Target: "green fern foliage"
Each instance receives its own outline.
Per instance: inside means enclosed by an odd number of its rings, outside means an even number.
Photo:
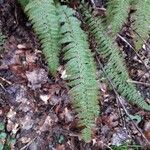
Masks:
[[[150,106],[146,103],[135,87],[132,83],[128,83],[127,81],[129,78],[129,76],[126,68],[124,62],[123,58],[117,46],[115,46],[113,40],[107,35],[105,30],[104,29],[100,19],[98,18],[94,18],[94,17],[88,9],[88,8],[83,6],[82,9],[83,10],[85,19],[89,26],[91,31],[95,37],[96,41],[98,45],[98,50],[97,48],[98,53],[102,54],[105,59],[107,59],[107,64],[105,68],[105,70],[108,76],[112,81],[113,84],[120,94],[125,97],[131,102],[137,105],[146,110],[150,110]]]
[[[0,52],[3,48],[3,46],[5,37],[2,33],[1,31],[0,34]]]
[[[134,22],[133,23],[133,27],[136,32],[135,35],[135,43],[136,49],[140,49],[142,46],[144,42],[142,41],[146,41],[149,37],[150,33],[150,0],[134,0],[134,5],[136,6],[134,6],[136,10],[133,14],[132,18]]]
[[[98,94],[98,85],[96,79],[96,69],[94,61],[90,50],[88,45],[87,38],[86,34],[84,32],[80,27],[80,23],[78,19],[74,16],[74,12],[72,9],[65,6],[61,6],[59,12],[61,18],[60,20],[62,25],[61,27],[61,31],[62,37],[61,44],[64,45],[63,52],[64,50],[64,60],[67,61],[66,66],[65,64],[67,74],[68,78],[67,76],[68,83],[71,88],[70,93],[72,99],[78,115],[77,115],[80,121],[80,125],[86,127],[82,130],[82,134],[83,138],[86,142],[90,140],[91,140],[92,128],[94,124],[95,120],[95,118],[99,115]]]
[[[111,27],[112,34],[115,35],[121,30],[127,19],[130,8],[130,0],[109,0],[107,4],[107,15],[106,19],[107,21],[107,25],[110,25]]]
[[[18,0],[18,1],[23,8],[29,3],[29,0]]]
[[[33,24],[33,27],[38,36],[41,41],[43,52],[45,56],[47,59],[48,65],[51,72],[54,76],[56,74],[58,66],[59,66],[59,48],[60,50],[59,43],[59,36],[60,38],[59,31],[59,23],[58,18],[59,18],[57,14],[57,9],[55,5],[53,0],[33,0],[29,2],[25,8],[25,10]]]

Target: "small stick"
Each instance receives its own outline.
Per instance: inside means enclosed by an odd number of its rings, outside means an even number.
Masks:
[[[4,91],[6,90],[2,84],[1,82],[0,85]]]
[[[132,48],[134,50],[133,46],[123,37],[119,34],[116,35],[129,46],[131,47],[129,48]]]
[[[123,37],[119,34],[117,34],[118,37],[128,45],[130,46],[130,47],[135,53],[139,58],[144,65],[147,71],[149,72],[150,69],[145,63],[141,57],[137,52],[133,46]]]
[[[20,149],[21,150],[23,150],[30,146],[32,143],[33,142],[34,142],[37,137],[36,137],[33,139]]]
[[[119,95],[114,86],[114,85],[107,75],[107,74],[104,69],[102,64],[97,56],[96,57],[96,58],[99,64],[102,69],[102,70],[104,73],[107,79],[111,85],[115,94],[117,99],[120,103],[124,111],[128,117],[131,121],[133,125],[134,125],[137,130],[145,140],[146,141],[149,146],[150,144],[150,142],[148,140],[139,128],[132,119],[130,115],[126,109],[123,103],[122,104],[122,99]],[[98,55],[98,52],[97,53]]]
[[[131,80],[127,80],[127,82],[132,83],[139,84],[147,86],[150,86],[150,83],[141,82],[139,81]]]
[[[11,82],[2,77],[0,77],[0,79],[4,81],[10,85],[13,84]]]
[[[106,144],[102,141],[98,141],[106,147],[110,149],[108,150],[113,150],[110,146]]]
[[[94,0],[90,0],[90,1],[94,8],[96,8],[96,6]]]
[[[143,42],[148,48],[150,51],[150,47],[146,42],[141,36],[141,35],[134,30],[133,30],[140,38]]]

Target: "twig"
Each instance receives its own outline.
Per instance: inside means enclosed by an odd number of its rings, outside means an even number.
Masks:
[[[102,141],[98,141],[102,144],[107,148],[109,148],[109,150],[113,150],[110,146],[106,144]]]
[[[145,140],[146,141],[149,146],[150,144],[150,142],[148,140],[139,128],[132,119],[130,115],[122,102],[123,99],[121,98],[116,90],[114,85],[110,79],[109,78],[103,67],[103,66],[98,57],[96,55],[96,58],[101,68],[107,79],[112,87],[117,99],[121,105],[124,111],[128,117],[131,121],[133,125],[134,125],[137,130]],[[99,55],[98,52],[97,54]]]
[[[133,48],[131,49],[135,50],[133,46],[123,37],[119,34],[116,35],[129,46],[131,47],[129,48]]]
[[[0,79],[9,84],[9,85],[13,84],[11,82],[2,77],[0,77]]]
[[[147,86],[150,86],[150,83],[141,82],[139,81],[131,80],[127,80],[127,82],[132,83],[139,84]]]
[[[37,137],[36,137],[33,139],[20,149],[21,150],[23,150],[30,146],[32,143],[33,142],[34,142]]]
[[[125,120],[123,116],[123,114],[120,108],[121,107],[118,107],[118,111],[120,114],[121,120],[124,127],[125,127],[126,123],[125,125]],[[119,101],[117,101],[117,105],[119,106]]]
[[[94,0],[90,0],[90,1],[94,8],[96,8],[96,6]]]
[[[1,82],[0,85],[5,92],[6,90],[2,84]]]
[[[122,122],[122,124],[124,129],[128,129],[128,126],[126,125],[126,121],[124,117],[124,112],[123,111],[120,107],[120,103],[117,98],[117,102],[118,108]],[[125,131],[129,136],[130,138],[131,136],[130,130],[125,130]]]
[[[130,47],[135,53],[144,65],[147,71],[148,71],[149,73],[150,69],[145,63],[141,57],[137,52],[135,48],[123,37],[119,34],[116,35],[129,46],[130,46]]]
[[[91,4],[93,9],[96,10],[106,11],[106,8],[102,7],[101,8],[97,7],[94,1],[95,0],[90,0]]]

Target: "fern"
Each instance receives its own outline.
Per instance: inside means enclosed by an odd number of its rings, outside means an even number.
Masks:
[[[127,100],[131,101],[131,102],[136,104],[142,108],[146,110],[150,110],[150,106],[146,103],[135,87],[132,83],[127,83],[127,81],[129,78],[122,56],[120,53],[119,49],[115,46],[111,38],[109,38],[104,30],[101,22],[99,18],[94,18],[91,14],[87,7],[84,7],[83,5],[82,9],[83,10],[85,19],[89,26],[91,31],[95,37],[98,47],[97,51],[101,54],[104,55],[102,56],[108,60],[107,65],[105,68],[105,70],[108,76],[112,81],[115,87],[121,95],[127,98]]]
[[[58,42],[59,44],[59,24],[57,12],[56,13],[57,8],[56,8],[53,0],[32,0],[34,1],[30,1],[25,8],[25,12],[26,11],[28,15],[30,20],[32,21],[34,30],[35,30],[38,35],[39,39],[41,40],[43,51],[44,54],[47,59],[48,65],[52,74],[55,75],[57,71],[57,69],[59,65],[59,59],[58,57],[60,48]]]
[[[68,83],[71,88],[70,93],[72,99],[80,120],[80,124],[85,127],[82,131],[82,134],[83,138],[86,142],[90,140],[91,140],[91,136],[92,130],[91,130],[95,121],[94,121],[96,117],[97,117],[99,113],[98,96],[98,86],[96,80],[96,69],[94,61],[88,45],[87,38],[84,32],[80,27],[80,22],[72,15],[74,15],[74,11],[72,9],[65,6],[61,6],[59,12],[61,19],[60,19],[62,24],[61,29],[62,38],[61,42],[64,46],[63,51],[65,52],[64,56],[64,60],[68,61],[67,62],[65,66],[68,78],[67,78],[69,83]]]
[[[41,41],[43,51],[47,60],[51,73],[55,76],[57,69],[59,65],[59,57],[60,43],[63,47],[64,57],[68,84],[70,88],[70,95],[72,99],[78,115],[79,120],[79,124],[85,128],[82,131],[82,135],[83,139],[87,142],[91,140],[92,132],[93,127],[95,122],[95,118],[99,116],[98,93],[98,86],[96,80],[96,69],[93,57],[88,46],[87,37],[83,30],[81,29],[79,20],[74,16],[75,12],[70,8],[66,6],[56,6],[53,0],[32,0],[34,1],[27,0],[19,1],[24,8],[33,24],[33,27],[38,36]],[[97,52],[103,55],[103,56],[107,61],[107,65],[105,66],[105,70],[108,76],[112,81],[113,84],[120,94],[125,97],[130,101],[136,104],[142,108],[146,110],[150,110],[150,107],[144,100],[136,89],[136,88],[132,83],[128,83],[129,76],[122,56],[117,46],[115,46],[112,38],[108,37],[102,25],[101,20],[92,16],[90,11],[85,7],[81,7],[85,15],[85,19],[89,25],[91,31],[95,37],[97,42],[98,46]],[[122,28],[128,16],[129,9],[131,0],[113,0],[108,3],[108,12],[107,23],[111,24],[112,30],[113,35],[116,35]],[[141,23],[139,20],[143,20],[147,23],[150,20],[147,20],[149,12],[145,13],[142,9],[137,7],[140,4],[146,7],[147,12],[149,7],[144,5],[149,2],[144,1],[142,2],[138,1],[136,4],[137,9],[136,13],[134,14],[135,18],[133,17],[135,21],[134,24],[135,30],[145,38],[145,34],[148,36],[147,31],[143,31]],[[149,27],[146,23],[145,25],[144,27]]]
[[[18,1],[23,8],[29,3],[29,0],[18,0]]]
[[[133,27],[134,29],[138,34],[139,35],[135,34],[135,43],[136,49],[140,49],[142,47],[143,41],[143,40],[147,40],[149,38],[150,30],[150,0],[134,0],[134,6],[136,10],[137,11],[133,14],[133,18],[132,18],[134,22],[133,23]]]
[[[130,0],[109,0],[107,6],[108,6],[106,10],[107,10],[107,24],[110,25],[111,25],[112,33],[114,35],[116,35],[122,28],[122,27],[126,21],[126,20],[128,16],[130,5]]]

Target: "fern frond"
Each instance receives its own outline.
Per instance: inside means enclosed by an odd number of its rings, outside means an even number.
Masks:
[[[3,48],[3,44],[4,44],[5,37],[0,30],[0,52]]]
[[[109,0],[107,4],[107,6],[108,6],[106,10],[107,14],[107,18],[106,19],[107,25],[111,25],[112,34],[115,35],[121,30],[127,19],[129,11],[130,5],[130,0]]]
[[[98,45],[98,50],[97,48],[98,53],[102,54],[105,59],[106,57],[107,61],[107,65],[105,68],[105,70],[108,76],[112,81],[115,87],[121,95],[125,97],[131,102],[137,105],[146,110],[150,110],[150,106],[145,102],[143,98],[136,89],[134,85],[132,83],[128,83],[127,81],[129,78],[129,76],[126,68],[124,62],[123,58],[117,46],[115,46],[112,39],[107,35],[105,29],[104,31],[103,26],[100,19],[98,18],[94,18],[94,17],[88,9],[87,7],[83,6],[82,9],[83,10],[85,19],[89,26],[91,31],[95,37],[96,41]]]
[[[78,19],[74,17],[74,12],[72,9],[65,6],[61,6],[59,12],[61,19],[60,19],[62,24],[61,28],[61,32],[62,36],[61,44],[65,46],[63,49],[64,53],[65,51],[64,58],[67,62],[65,66],[68,78],[69,86],[71,87],[70,94],[77,112],[78,113],[78,117],[80,121],[80,124],[85,127],[82,131],[82,135],[84,140],[87,141],[91,140],[92,127],[93,127],[95,120],[95,118],[99,115],[98,94],[98,85],[96,79],[96,69],[94,61],[90,50],[88,45],[87,38],[86,34],[84,32],[80,27],[80,23]]]
[[[136,49],[140,49],[142,47],[143,43],[143,41],[145,41],[149,38],[150,32],[150,0],[133,0],[135,1],[134,3],[136,11],[135,12],[133,15],[133,26],[134,30],[138,33],[136,34],[135,32],[135,43]],[[138,34],[140,35],[137,35]]]
[[[57,8],[56,8],[53,0],[33,0],[29,2],[25,8],[25,10],[33,24],[33,27],[36,33],[37,33],[42,45],[43,51],[44,54],[47,59],[48,65],[51,72],[54,76],[56,74],[58,66],[59,66],[59,58],[58,58],[60,46],[59,48],[59,36],[60,38],[59,31],[59,24],[57,12]]]
[[[18,1],[23,8],[29,3],[29,0],[18,0]]]

